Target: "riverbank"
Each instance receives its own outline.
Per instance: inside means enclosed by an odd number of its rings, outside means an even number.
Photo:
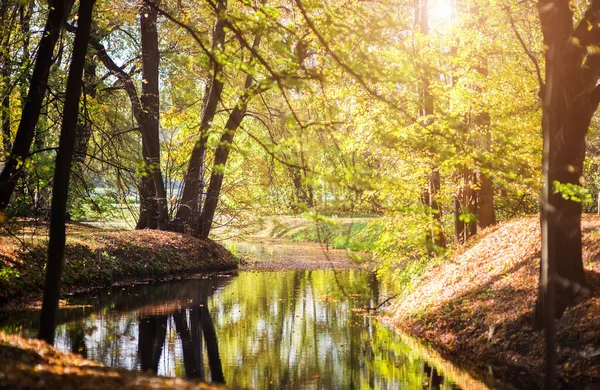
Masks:
[[[117,389],[121,388],[134,389],[221,389],[228,389],[223,386],[174,378],[159,377],[155,375],[122,369],[108,368],[74,354],[60,351],[39,340],[33,340],[7,334],[0,332],[0,388],[13,390],[20,389]]]
[[[540,259],[540,233],[538,216],[508,221],[485,230],[464,247],[458,249],[454,255],[429,268],[414,287],[399,296],[390,311],[391,321],[406,332],[432,343],[446,355],[467,365],[488,372],[492,369],[498,379],[507,376],[521,388],[533,388],[541,386],[543,363],[543,332],[532,329],[533,310],[536,297]],[[583,389],[600,381],[600,216],[584,216],[582,224],[584,261],[589,284],[588,295],[578,297],[576,305],[569,309],[557,324],[558,356],[558,376],[565,387]]]
[[[137,282],[165,280],[170,278],[204,272],[230,271],[237,268],[237,260],[221,245],[209,240],[204,241],[193,237],[176,233],[152,230],[106,230],[74,223],[67,225],[67,236],[62,284],[62,293],[71,293],[89,289]],[[32,220],[20,224],[9,232],[4,228],[0,234],[0,312],[7,313],[17,309],[22,309],[21,303],[34,301],[40,297],[43,286],[47,243],[47,232],[45,227]]]

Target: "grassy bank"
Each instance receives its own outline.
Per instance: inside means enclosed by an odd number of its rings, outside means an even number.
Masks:
[[[41,341],[25,339],[18,336],[6,335],[0,331],[0,388],[9,389],[125,389],[227,389],[223,386],[196,382],[181,379],[160,377],[150,374],[104,367],[94,362],[87,360],[76,354],[62,352]]]
[[[543,333],[532,328],[533,312],[537,291],[540,257],[539,217],[529,217],[510,221],[485,230],[466,246],[458,249],[453,256],[427,270],[415,286],[397,298],[391,312],[393,322],[405,331],[433,343],[446,354],[487,371],[490,364],[500,377],[508,374],[524,388],[541,385],[543,363]],[[583,252],[590,292],[579,297],[575,306],[569,309],[558,323],[558,372],[562,382],[570,387],[583,388],[583,384],[600,383],[600,243],[600,217],[586,215],[583,220]]]
[[[96,287],[109,286],[116,283],[146,280],[158,280],[169,277],[195,273],[231,270],[237,267],[237,262],[227,250],[217,243],[175,233],[150,230],[127,231],[117,230],[105,230],[77,224],[68,224],[67,229],[67,236],[63,277],[63,291],[67,292]],[[3,229],[0,235],[0,305],[26,297],[33,298],[40,295],[43,285],[47,243],[47,229],[30,220],[13,226],[11,230]]]

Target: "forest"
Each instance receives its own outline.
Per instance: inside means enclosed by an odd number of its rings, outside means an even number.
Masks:
[[[384,316],[400,330],[438,346],[443,356],[478,370],[503,347],[496,371],[526,370],[533,379],[505,379],[516,388],[568,388],[600,383],[600,335],[594,329],[600,309],[600,250],[596,241],[600,223],[600,124],[595,114],[600,103],[600,2],[572,0],[121,0],[2,0],[0,7],[0,335],[7,346],[13,333],[39,339],[108,366],[193,378],[247,388],[268,388],[274,381],[291,388],[306,379],[302,370],[309,370],[315,388],[397,388],[402,382],[391,382],[392,363],[382,368],[375,357],[363,364],[362,357],[412,348],[369,317],[350,317],[390,307]],[[165,288],[164,296],[137,303],[125,298],[111,305],[130,322],[139,321],[139,330],[120,329],[117,337],[138,337],[139,363],[121,365],[96,352],[81,340],[116,337],[92,321],[64,314],[72,293],[114,286],[164,282],[238,268],[230,282],[211,282],[216,286],[181,287],[190,298]],[[232,313],[242,306],[258,314],[284,345],[289,329],[299,329],[301,342],[290,335],[289,368],[274,368],[257,382],[252,366],[234,369],[246,381],[232,382],[224,348],[233,355],[247,349],[235,336],[243,327],[247,339],[257,339],[262,327]],[[430,388],[480,388],[421,356],[413,381],[428,381]],[[352,329],[353,320],[392,341],[372,340],[367,352],[358,340],[368,336]],[[169,337],[176,335],[184,359],[167,370]],[[348,315],[349,329],[338,323],[333,336],[320,334],[321,312],[331,322]],[[290,319],[260,306],[255,300],[291,303]],[[344,375],[326,377],[332,354],[347,357]],[[342,334],[353,337],[350,352],[323,350]],[[261,287],[269,282],[244,273],[278,271],[273,292]],[[24,307],[35,314],[35,327],[12,323]],[[288,322],[293,317],[308,318],[310,331]],[[85,303],[100,313],[108,313],[106,303]],[[485,383],[493,389],[505,382],[496,375]],[[314,363],[305,344],[314,335]],[[348,298],[354,314],[335,304]],[[506,309],[521,299],[522,313]],[[15,376],[11,386],[30,386]],[[0,361],[13,361],[0,348]]]

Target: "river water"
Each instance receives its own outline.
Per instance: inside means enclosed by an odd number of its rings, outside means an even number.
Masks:
[[[108,366],[155,372],[160,375],[194,378],[223,383],[235,388],[270,389],[486,389],[484,385],[442,359],[432,351],[367,314],[390,294],[369,271],[362,270],[313,270],[307,271],[245,272],[230,276],[213,276],[195,279],[108,289],[71,297],[60,311],[55,345],[61,350],[72,351]],[[38,312],[30,312],[15,316],[0,326],[6,332],[34,336],[38,325]]]

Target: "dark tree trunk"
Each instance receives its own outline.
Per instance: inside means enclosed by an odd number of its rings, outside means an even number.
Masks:
[[[205,182],[205,164],[208,138],[210,127],[216,113],[217,107],[221,97],[223,86],[221,79],[221,74],[223,65],[216,61],[213,65],[213,74],[206,88],[199,137],[195,144],[192,152],[187,170],[184,177],[184,185],[180,205],[177,211],[175,222],[183,227],[186,225],[192,226],[193,221],[197,219],[200,213]],[[225,21],[221,16],[217,15],[217,21],[213,33],[213,51],[218,48],[223,46],[225,38]],[[225,9],[225,1],[219,0],[217,7],[217,12],[223,12]]]
[[[577,27],[573,29],[573,13],[570,3],[556,0],[542,0],[537,4],[546,48],[546,82],[543,100],[543,120],[542,124],[544,143],[543,169],[544,177],[541,211],[542,243],[542,257],[539,284],[539,291],[535,314],[536,326],[545,328],[546,358],[546,377],[545,388],[555,388],[555,368],[556,362],[554,317],[558,318],[573,301],[575,296],[585,282],[581,245],[581,202],[563,195],[556,186],[580,186],[585,155],[585,138],[592,118],[600,101],[600,87],[596,86],[600,68],[600,57],[596,54],[588,54],[587,47],[600,44],[600,1],[593,1]]]
[[[72,58],[67,81],[66,95],[61,130],[54,174],[48,250],[48,259],[46,267],[46,276],[38,338],[39,338],[53,345],[56,325],[56,315],[60,293],[61,276],[62,272],[65,241],[65,218],[69,183],[70,171],[75,144],[75,131],[78,119],[79,103],[82,86],[82,76],[89,39],[93,6],[96,0],[80,0],[79,17],[74,43]]]
[[[488,176],[479,171],[477,173],[477,179],[479,184],[478,197],[478,223],[480,228],[483,228],[494,225],[496,222],[494,207],[494,195],[492,181]]]
[[[166,192],[160,169],[160,148],[158,130],[159,121],[158,102],[158,52],[156,26],[156,7],[147,4],[148,12],[140,12],[143,45],[142,52],[144,70],[143,77],[143,99],[139,98],[135,84],[129,75],[114,62],[98,39],[92,37],[91,46],[96,50],[96,54],[103,64],[121,83],[131,102],[133,114],[142,135],[142,155],[146,168],[146,175],[140,181],[139,189],[140,197],[140,215],[136,228],[158,228],[160,223],[164,225],[168,218],[168,210],[166,204]]]
[[[200,238],[208,239],[216,211],[224,177],[224,173],[230,150],[235,134],[242,121],[245,116],[248,102],[256,91],[251,91],[253,77],[248,74],[245,81],[244,88],[244,94],[239,98],[237,103],[231,112],[225,127],[225,131],[222,135],[218,146],[216,150],[213,165],[210,181],[201,214],[198,220],[193,227],[193,233]],[[261,39],[261,35],[256,35],[253,44],[254,51],[259,47]]]
[[[544,140],[544,190],[542,200],[542,255],[543,265],[540,277],[540,291],[536,308],[536,323],[541,326],[544,313],[550,309],[545,296],[556,289],[556,301],[553,307],[556,317],[560,317],[585,282],[581,245],[581,201],[568,199],[556,190],[556,185],[579,186],[581,182],[586,143],[585,138],[593,115],[597,110],[600,99],[600,90],[597,85],[597,76],[600,65],[598,55],[587,55],[586,46],[600,43],[599,15],[600,2],[593,2],[577,28],[573,30],[573,14],[568,5],[558,1],[539,1],[540,17],[545,44],[549,48],[546,54],[546,79],[543,122]],[[579,44],[574,43],[573,37],[577,38]],[[543,11],[554,8],[553,12]]]
[[[21,62],[22,72],[20,75],[21,106],[23,110],[27,100],[27,87],[28,83],[27,76],[29,68],[28,62],[29,63],[31,54],[30,51],[30,42],[31,38],[30,25],[32,15],[34,10],[35,0],[30,0],[28,4],[22,4],[19,11],[20,15],[21,31],[23,35],[23,48],[21,56]]]
[[[225,131],[220,138],[219,145],[216,150],[211,177],[201,215],[195,228],[194,232],[199,238],[206,239],[208,238],[214,218],[223,182],[225,168],[228,158],[234,136],[245,115],[247,102],[239,101],[232,111],[226,124]]]
[[[439,171],[440,170],[434,169],[429,177],[429,207],[432,218],[434,222],[431,227],[430,234],[437,248],[446,248],[447,244],[445,235],[443,230],[442,217],[442,210],[440,205],[437,201],[437,195],[440,189],[441,181]]]
[[[3,152],[7,153],[11,150],[12,144],[11,140],[10,127],[11,124],[10,119],[10,91],[7,90],[2,92],[4,92],[4,96],[2,100],[2,106],[0,109],[2,129],[2,138]],[[8,78],[4,76],[4,81]]]
[[[16,6],[7,1],[0,4],[0,82],[6,87],[0,91],[0,95],[2,99],[0,110],[0,122],[2,129],[2,135],[3,157],[9,153],[12,147],[10,128],[10,96],[13,89],[11,81],[11,77],[13,62],[9,56],[10,48],[10,44],[13,27],[13,22],[16,18]]]
[[[0,210],[4,210],[8,204],[17,182],[19,176],[22,171],[23,163],[29,156],[29,152],[35,133],[35,129],[39,116],[46,89],[49,72],[52,61],[53,51],[63,25],[73,4],[74,0],[55,0],[49,2],[49,13],[39,46],[33,73],[30,81],[27,99],[23,109],[20,122],[10,155],[0,175]]]
[[[475,172],[475,181],[477,184],[477,220],[479,228],[484,228],[496,224],[494,206],[494,200],[493,183],[491,178],[481,172],[481,168],[477,168]],[[475,118],[476,136],[477,134],[476,146],[482,150],[490,152],[492,142],[490,128],[491,122],[490,113],[483,111],[477,114]],[[487,58],[481,60],[481,65],[476,67],[476,71],[487,79],[488,75]],[[482,92],[480,87],[476,90]]]
[[[157,206],[155,196],[156,190],[155,192],[154,180],[152,176],[143,176],[140,180],[138,189],[140,204],[140,214],[136,225],[136,229],[158,229],[157,210]],[[146,158],[146,153],[142,150],[143,157]]]
[[[154,185],[152,198],[156,206],[156,213],[153,217],[158,220],[156,224],[160,227],[168,221],[168,212],[166,192],[161,172],[160,159],[159,114],[159,55],[157,25],[157,19],[158,11],[156,6],[159,0],[150,0],[152,4],[144,3],[140,9],[140,18],[142,61],[142,93],[140,98],[143,115],[143,121],[140,125],[142,136],[142,147],[143,151],[145,175],[151,177]],[[142,178],[143,191],[139,191],[142,198],[142,193],[150,191],[150,186],[145,184]],[[141,203],[142,207],[147,199],[142,199]]]
[[[84,70],[83,89],[85,98],[84,99],[85,104],[83,108],[83,114],[77,126],[75,146],[75,153],[74,158],[80,169],[85,159],[87,153],[89,140],[92,134],[92,120],[88,109],[86,100],[88,96],[95,99],[97,91],[96,66],[94,61],[87,55]]]

